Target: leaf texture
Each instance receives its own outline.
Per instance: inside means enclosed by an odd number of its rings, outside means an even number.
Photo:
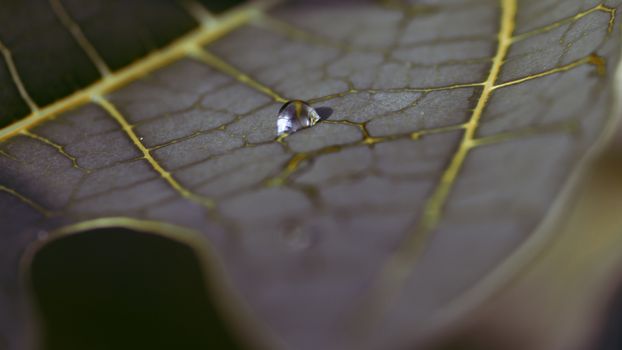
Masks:
[[[0,149],[1,264],[0,333],[15,345],[25,329],[19,324],[18,261],[30,244],[68,225],[114,225],[128,218],[176,225],[207,238],[246,314],[267,327],[273,347],[291,349],[388,349],[421,345],[464,316],[499,285],[497,276],[512,277],[509,273],[529,260],[516,258],[525,248],[534,249],[563,189],[612,124],[613,74],[618,62],[620,32],[616,14],[620,1],[473,1],[411,2],[381,1],[291,1],[269,7],[257,2],[219,15],[152,13],[172,23],[182,23],[175,18],[198,16],[203,25],[172,42],[175,30],[165,28],[152,55],[130,41],[136,32],[121,25],[115,37],[127,36],[127,43],[112,39],[97,27],[110,20],[104,14],[66,11],[111,72],[96,82],[99,65],[68,31],[57,30],[73,47],[61,64],[74,67],[80,83],[56,88],[62,66],[37,64],[30,48],[11,54],[16,74],[8,74],[7,61],[0,76],[2,114],[14,119],[31,107],[31,114],[2,130]],[[276,138],[276,113],[283,102],[298,98],[333,111],[325,121],[282,139]],[[14,45],[0,32],[6,51]]]

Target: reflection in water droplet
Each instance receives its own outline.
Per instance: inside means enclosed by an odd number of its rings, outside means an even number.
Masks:
[[[300,100],[292,100],[283,105],[279,111],[277,122],[277,132],[278,136],[292,133],[304,128],[315,125],[320,120],[320,116],[315,109],[305,102]]]
[[[37,238],[40,239],[44,239],[50,234],[47,231],[41,230],[37,232]]]

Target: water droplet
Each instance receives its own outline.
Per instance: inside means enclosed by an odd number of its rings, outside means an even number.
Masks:
[[[300,251],[305,250],[311,246],[313,242],[315,234],[316,233],[314,229],[309,227],[303,227],[299,226],[285,233],[285,237],[288,245],[292,250],[296,251]]]
[[[37,238],[39,239],[43,239],[48,238],[46,237],[50,234],[47,231],[41,230],[37,232]]]
[[[284,104],[279,111],[277,121],[277,135],[281,135],[293,133],[301,129],[315,125],[320,119],[320,117],[316,110],[307,103],[300,100],[293,100]]]

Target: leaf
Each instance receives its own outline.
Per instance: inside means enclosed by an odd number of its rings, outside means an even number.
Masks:
[[[33,99],[38,103],[55,100],[1,131],[0,164],[2,224],[3,287],[16,289],[17,260],[41,232],[63,232],[69,224],[88,229],[104,223],[114,226],[131,218],[145,224],[169,223],[207,237],[245,314],[266,327],[283,348],[378,349],[420,346],[449,331],[498,290],[547,245],[553,220],[559,216],[585,163],[613,126],[613,73],[618,61],[620,37],[616,14],[618,0],[601,3],[499,0],[409,4],[400,1],[288,2],[270,8],[258,2],[203,21],[204,25],[152,54],[114,72],[130,60],[117,62],[100,54],[113,73],[72,93],[43,85],[33,95],[55,93],[54,97]],[[331,108],[332,116],[315,126],[278,140],[275,135],[276,111],[288,99],[305,99],[316,107]],[[19,310],[12,308],[0,321],[1,331],[8,335]],[[14,305],[17,294],[3,294],[0,305]],[[100,48],[84,28],[84,38]],[[49,66],[43,76],[59,74]],[[126,52],[111,50],[111,58]],[[24,87],[34,77],[23,77]],[[7,102],[21,94],[12,92]],[[14,86],[6,78],[2,86]]]

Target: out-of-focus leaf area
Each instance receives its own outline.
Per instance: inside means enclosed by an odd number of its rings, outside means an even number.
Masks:
[[[239,349],[606,350],[622,348],[622,143],[617,125],[619,96],[615,79],[621,46],[619,12],[621,0],[263,1],[161,0],[5,0],[0,5],[0,349]],[[289,100],[304,100],[322,117],[317,124],[288,135],[277,135],[277,112]]]

